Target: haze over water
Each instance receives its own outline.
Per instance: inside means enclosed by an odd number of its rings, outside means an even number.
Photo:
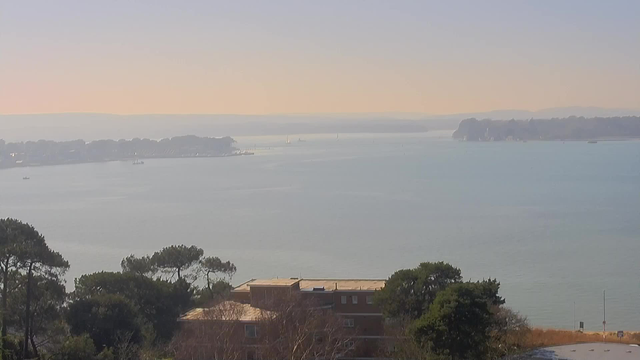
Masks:
[[[461,268],[466,279],[498,278],[506,304],[527,315],[535,326],[573,328],[573,301],[576,305],[576,321],[585,321],[587,330],[602,329],[602,289],[607,289],[607,329],[640,330],[640,141],[587,143],[583,142],[473,143],[452,141],[448,132],[406,135],[339,135],[300,135],[308,142],[297,142],[298,135],[291,136],[292,145],[284,146],[285,136],[238,138],[240,148],[260,147],[255,156],[225,158],[148,160],[144,166],[132,166],[130,161],[6,170],[0,171],[0,217],[14,217],[30,223],[45,235],[50,245],[70,260],[69,285],[80,274],[109,269],[118,271],[120,260],[128,254],[145,255],[171,244],[195,244],[205,249],[205,253],[233,261],[238,268],[234,284],[256,277],[352,277],[385,278],[399,268],[413,267],[424,261],[447,261]]]

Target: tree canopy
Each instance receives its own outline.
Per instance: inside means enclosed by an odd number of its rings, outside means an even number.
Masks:
[[[122,334],[130,334],[135,344],[142,342],[142,330],[135,307],[128,299],[121,295],[106,294],[77,300],[70,304],[67,315],[67,322],[70,327],[71,334],[76,336],[87,334],[92,340],[96,349],[111,348],[116,345],[118,337]]]
[[[405,269],[395,272],[387,281],[384,288],[376,293],[375,298],[376,303],[380,306],[385,316],[392,318],[403,318],[416,319],[421,317],[428,309],[439,291],[443,290],[450,285],[462,281],[460,269],[456,268],[449,264],[442,262],[430,263],[432,262],[426,262],[413,269]]]
[[[478,284],[472,283],[460,283],[452,285],[438,294],[429,308],[428,312],[415,322],[412,330],[413,336],[431,352],[438,355],[449,356],[452,360],[475,359],[482,359],[487,352],[490,338],[491,320],[490,302],[483,293]]]
[[[89,360],[93,359],[96,352],[96,349],[93,340],[86,334],[79,336],[72,336],[67,338],[63,343],[60,348],[53,353],[52,360]]]
[[[178,280],[183,279],[184,272],[190,269],[200,261],[204,254],[203,250],[195,246],[177,245],[173,245],[164,248],[154,253],[151,259],[157,268],[163,271],[172,277],[176,275]],[[192,273],[190,276],[193,277]]]
[[[0,219],[0,271],[2,275],[2,336],[3,342],[7,339],[8,331],[8,325],[11,321],[9,309],[19,309],[21,315],[13,314],[18,321],[13,326],[23,329],[22,354],[26,357],[32,352],[37,355],[38,351],[35,340],[34,317],[34,311],[31,306],[39,300],[43,300],[44,296],[38,296],[37,291],[34,287],[40,280],[60,283],[61,277],[69,267],[69,263],[63,258],[61,254],[50,249],[42,235],[33,226],[14,219]],[[19,297],[21,291],[24,291],[24,298]],[[17,303],[10,303],[10,301],[21,301]]]
[[[236,266],[229,261],[223,262],[219,257],[206,257],[200,260],[199,267],[200,272],[203,274],[206,282],[206,288],[210,297],[213,297],[216,292],[216,287],[224,286],[224,281],[218,276],[221,275],[224,280],[232,278],[236,271]]]
[[[166,341],[170,339],[177,325],[176,319],[180,316],[181,310],[185,310],[189,306],[191,299],[191,293],[179,286],[164,280],[142,277],[132,273],[106,272],[99,272],[82,276],[75,281],[75,290],[73,294],[74,301],[79,300],[85,300],[104,295],[119,295],[129,300],[142,321],[146,324],[150,324],[159,340]]]
[[[156,274],[158,270],[155,264],[149,256],[144,256],[139,258],[132,254],[124,258],[121,263],[122,272],[127,272],[136,274],[142,276],[152,276]]]
[[[516,352],[522,344],[520,335],[515,336],[514,333],[523,334],[527,329],[526,320],[501,307],[506,302],[499,294],[500,283],[494,279],[463,283],[460,270],[447,263],[437,263],[422,263],[417,268],[399,270],[390,277],[384,288],[376,293],[375,300],[380,306],[386,318],[394,321],[388,322],[388,332],[396,334],[397,349],[388,353],[386,357],[401,359],[449,359],[453,360],[476,359],[486,359],[493,355],[501,356]]]

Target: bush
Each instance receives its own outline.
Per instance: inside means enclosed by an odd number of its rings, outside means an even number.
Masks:
[[[58,351],[53,354],[52,360],[89,360],[94,358],[96,351],[93,341],[88,335],[85,334],[80,336],[71,336],[66,339]]]

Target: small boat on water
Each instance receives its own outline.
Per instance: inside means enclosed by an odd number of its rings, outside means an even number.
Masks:
[[[26,176],[25,176],[21,179],[26,180],[30,180],[30,177]]]
[[[298,142],[306,142],[307,140],[300,138],[299,137]]]
[[[289,136],[287,136],[286,143],[288,145],[292,144],[291,143],[290,138],[289,140]]]
[[[590,144],[594,144],[598,142],[595,140],[589,140],[588,143]]]
[[[144,161],[138,160],[138,159],[134,161],[133,164],[134,165],[143,165],[144,163]]]

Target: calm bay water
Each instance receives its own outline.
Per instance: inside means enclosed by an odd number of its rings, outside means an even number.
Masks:
[[[72,264],[68,279],[99,270],[118,270],[121,258],[129,254],[144,255],[170,244],[195,244],[205,249],[205,253],[233,261],[237,266],[236,283],[255,277],[352,277],[385,278],[397,269],[416,266],[421,261],[447,261],[461,268],[466,279],[499,278],[508,305],[528,316],[535,326],[572,328],[574,303],[577,321],[585,321],[588,331],[602,328],[602,290],[607,289],[607,321],[609,329],[640,330],[640,142],[586,142],[466,143],[450,140],[450,134],[432,133],[416,135],[341,135],[338,142],[334,135],[303,135],[307,142],[297,142],[298,136],[292,136],[292,145],[284,146],[285,137],[238,138],[240,148],[261,147],[254,156],[228,158],[147,160],[145,166],[133,166],[128,162],[121,162],[0,170],[0,217],[15,217],[33,224]]]

